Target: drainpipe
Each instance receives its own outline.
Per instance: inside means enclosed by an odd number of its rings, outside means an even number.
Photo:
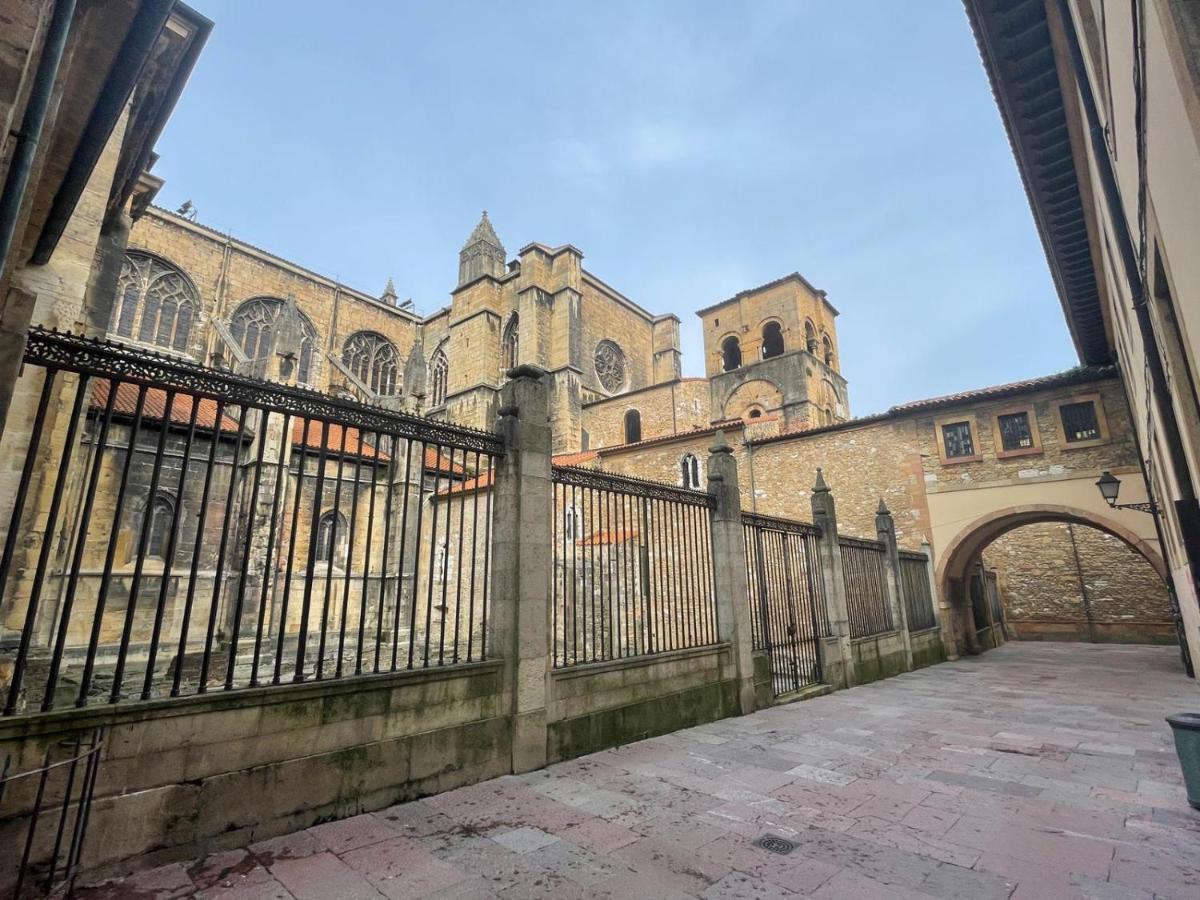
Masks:
[[[20,130],[17,135],[11,162],[0,198],[0,268],[8,259],[33,164],[40,141],[68,37],[77,0],[57,0],[31,88]]]
[[[1160,418],[1168,459],[1181,496],[1173,502],[1193,582],[1200,595],[1200,507],[1184,451],[1179,425],[1166,381],[1165,372],[1149,313],[1140,267],[1101,126],[1095,99],[1086,71],[1068,0],[1057,0],[1055,5],[1069,53],[1073,76],[1078,88],[1105,203],[1108,208],[1125,277],[1131,296],[1140,338],[1142,342],[1156,408]],[[1153,484],[1148,479],[1147,488],[1153,492]]]

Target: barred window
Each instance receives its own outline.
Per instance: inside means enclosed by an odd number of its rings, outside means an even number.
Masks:
[[[975,456],[975,451],[970,424],[966,421],[942,425],[942,433],[946,459],[952,459]]]
[[[1000,415],[998,418],[1002,447],[1004,451],[1012,451],[1033,448],[1033,436],[1027,411]]]
[[[189,279],[179,270],[158,258],[131,250],[126,254],[117,286],[117,299],[110,328],[115,334],[181,352],[187,352],[191,336],[191,327],[198,309],[198,294]]]
[[[448,378],[448,360],[443,347],[439,347],[436,351],[430,364],[431,400],[431,406],[439,406],[446,403]]]
[[[1095,440],[1101,437],[1094,401],[1089,400],[1064,404],[1060,408],[1060,414],[1062,422],[1064,435],[1067,443]]]
[[[353,334],[346,341],[343,349],[342,360],[349,370],[376,395],[389,396],[396,394],[399,368],[399,355],[394,345],[386,338],[375,332],[361,331]]]
[[[284,302],[276,298],[260,297],[245,301],[234,313],[230,322],[230,331],[243,353],[252,360],[265,360],[270,352],[272,332]],[[298,378],[301,383],[311,384],[313,352],[316,341],[316,332],[310,321],[301,313],[302,334]]]

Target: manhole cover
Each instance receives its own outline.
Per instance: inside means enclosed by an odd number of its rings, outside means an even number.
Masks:
[[[795,849],[797,845],[793,842],[784,838],[770,834],[766,834],[752,842],[754,846],[781,855],[787,855]]]

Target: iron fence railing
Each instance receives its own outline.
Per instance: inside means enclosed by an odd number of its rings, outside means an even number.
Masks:
[[[554,667],[562,667],[708,645],[718,642],[717,619],[709,509],[715,504],[710,495],[660,483],[579,468],[555,466],[553,539],[554,571],[552,626]]]
[[[850,634],[853,639],[887,632],[895,629],[889,600],[885,570],[885,547],[881,542],[847,537],[839,537]]]
[[[936,620],[928,573],[928,558],[922,553],[901,550],[899,554],[901,582],[901,588],[903,593],[908,630],[914,632],[930,629],[936,625]]]
[[[29,337],[24,378],[37,386],[29,403],[27,433],[9,427],[4,453],[21,461],[0,562],[0,684],[5,714],[247,687],[343,677],[479,660],[486,656],[491,494],[485,490],[503,446],[496,436],[69,334],[34,330]]]
[[[767,651],[771,663],[773,689],[777,696],[822,681],[822,668],[818,638],[831,634],[818,549],[819,531],[813,524],[748,513],[742,513],[746,552],[746,572],[753,648]]]
[[[47,745],[41,766],[24,772],[10,772],[11,759],[6,757],[0,767],[0,834],[5,834],[10,851],[0,862],[0,885],[11,886],[13,898],[40,896],[71,896],[80,865],[103,748],[103,730],[97,728]]]

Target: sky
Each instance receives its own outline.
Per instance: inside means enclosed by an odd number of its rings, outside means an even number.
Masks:
[[[579,246],[587,269],[654,313],[673,312],[681,318],[684,375],[704,374],[698,309],[796,270],[826,293],[837,309],[841,367],[854,416],[882,411],[891,404],[1057,372],[1077,363],[1034,224],[961,0],[738,0],[347,2],[320,0],[189,0],[216,25],[158,146],[157,174],[167,179],[157,204],[172,209],[191,199],[201,222],[368,293],[380,295],[388,278],[425,313],[446,305],[457,278],[457,253],[485,208],[511,257],[529,241]]]

